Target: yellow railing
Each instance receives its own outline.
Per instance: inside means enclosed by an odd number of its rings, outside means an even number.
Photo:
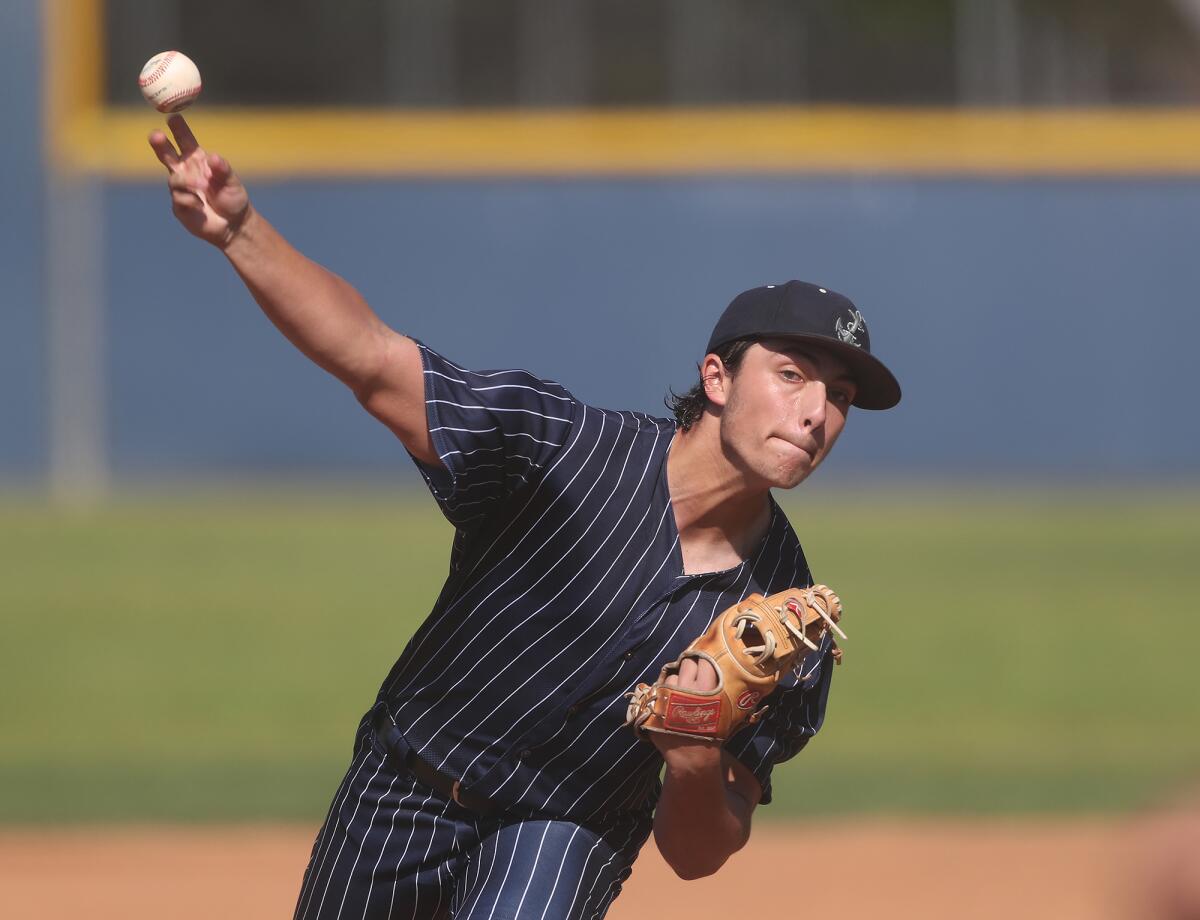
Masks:
[[[989,110],[746,106],[704,109],[578,110],[227,109],[206,107],[202,100],[188,116],[203,144],[228,156],[242,173],[263,176],[546,175],[679,175],[733,173],[856,173],[936,175],[1043,175],[1200,174],[1200,112],[1191,109]],[[46,0],[46,142],[51,162],[62,170],[122,178],[154,177],[161,170],[145,143],[146,134],[163,122],[150,108],[107,108],[101,95],[103,62],[101,0]],[[142,61],[127,62],[132,82]]]

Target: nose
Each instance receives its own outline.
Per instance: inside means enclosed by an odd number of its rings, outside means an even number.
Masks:
[[[800,419],[803,427],[810,430],[816,430],[823,426],[825,422],[827,399],[827,390],[824,382],[817,380],[810,380],[802,389],[800,396]]]

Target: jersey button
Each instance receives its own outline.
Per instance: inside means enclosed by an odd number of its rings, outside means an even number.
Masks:
[[[633,658],[634,652],[631,650],[623,654],[623,659],[627,661]]]
[[[521,760],[525,760],[529,758],[532,753],[530,749],[524,749],[518,753],[518,758]]]
[[[579,709],[578,705],[572,705],[567,709],[566,713],[568,717],[573,717],[578,713]]]

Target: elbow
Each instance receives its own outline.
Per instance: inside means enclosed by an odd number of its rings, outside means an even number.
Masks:
[[[714,875],[740,846],[721,846],[718,841],[711,838],[705,841],[706,845],[697,845],[695,838],[675,841],[664,840],[661,835],[655,835],[659,851],[666,863],[679,878],[686,881],[695,880]]]
[[[676,865],[671,865],[677,876],[684,881],[691,881],[696,880],[714,875],[719,868],[721,864],[718,864],[711,867],[684,867]]]
[[[674,858],[664,855],[664,859],[679,878],[686,881],[701,879],[715,874],[724,864],[729,856],[725,855],[718,858],[711,854],[693,854],[679,854]]]

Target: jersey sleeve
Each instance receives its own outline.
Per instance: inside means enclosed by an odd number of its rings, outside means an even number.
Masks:
[[[462,528],[483,517],[516,490],[535,483],[566,442],[576,416],[577,402],[563,386],[523,370],[470,371],[454,364],[422,343],[417,342],[423,362],[426,415],[433,446],[446,468],[442,470],[413,459],[448,521]]]
[[[762,788],[761,804],[769,804],[772,798],[771,776],[774,766],[790,759],[800,752],[819,730],[823,722],[834,663],[831,644],[827,638],[820,651],[810,653],[791,686],[779,686],[767,700],[768,711],[758,723],[744,728],[726,742],[726,749],[754,774]]]

